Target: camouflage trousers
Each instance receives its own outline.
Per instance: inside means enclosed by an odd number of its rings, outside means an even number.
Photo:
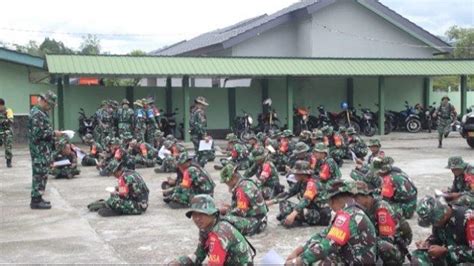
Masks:
[[[118,126],[118,136],[123,139],[123,136],[127,133],[132,133],[131,125],[128,123],[120,123]]]
[[[81,165],[84,166],[96,166],[97,164],[97,158],[94,157],[90,155],[86,155],[82,160]]]
[[[133,134],[135,139],[139,142],[141,142],[145,141],[145,136],[146,128],[142,128],[136,127],[135,128],[134,134]]]
[[[242,217],[234,215],[229,214],[225,216],[224,215],[223,220],[227,221],[237,228],[240,232],[241,233],[246,236],[250,236],[261,232],[266,228],[267,222],[266,217],[262,218],[252,217]]]
[[[155,133],[158,128],[151,124],[148,124],[146,128],[145,137],[145,142],[151,144],[152,146],[155,142]]]
[[[166,156],[162,161],[161,166],[160,168],[162,172],[170,173],[172,172],[176,172],[177,165],[176,163],[176,159],[172,156]]]
[[[75,176],[80,174],[80,170],[79,170],[75,167],[70,167],[66,166],[64,167],[56,168],[52,168],[50,172],[50,174],[54,176],[56,178],[71,178]]]
[[[378,238],[377,241],[377,253],[378,257],[382,260],[384,265],[402,265],[404,261],[405,257],[405,254],[401,252],[398,246],[391,242]]]
[[[117,213],[126,215],[130,214],[134,215],[144,213],[146,210],[148,206],[148,199],[143,200],[139,202],[133,199],[129,198],[122,198],[117,195],[112,195],[107,199],[106,203],[108,207],[109,207]]]
[[[198,135],[191,135],[191,140],[193,144],[195,153],[195,161],[201,165],[202,166],[204,166],[207,162],[212,161],[215,159],[215,151],[213,147],[212,150],[203,151],[199,151],[199,141],[203,139],[202,136]]]
[[[445,135],[451,131],[451,123],[452,123],[451,119],[447,119],[439,118],[438,121],[438,125],[437,129],[438,133],[438,139],[441,141]]]
[[[388,201],[393,208],[398,212],[402,213],[404,218],[409,219],[411,219],[413,216],[416,209],[417,201],[416,203],[416,198],[414,199],[403,203],[397,202],[395,202],[390,200]]]
[[[137,168],[145,168],[154,167],[155,163],[154,159],[148,158],[138,155],[136,155],[133,161]]]
[[[245,170],[249,168],[250,166],[250,162],[247,158],[240,160],[230,160],[226,158],[221,158],[220,161],[221,165],[224,166],[230,163],[234,164],[232,165],[237,165],[239,166],[238,170]]]
[[[8,129],[9,130],[0,130],[0,146],[4,145],[5,147],[5,159],[10,160],[11,160],[13,156],[12,152],[13,138],[13,134],[12,130]]]
[[[262,190],[263,197],[265,200],[269,200],[272,199],[284,191],[284,186],[280,185],[282,184],[276,183],[278,184],[263,184],[260,186],[261,192]]]
[[[41,154],[39,155],[31,155],[32,165],[32,186],[31,197],[34,198],[40,197],[44,194],[46,187],[50,165],[49,160],[46,155]]]
[[[323,208],[311,209],[306,208],[299,212],[296,217],[295,221],[291,227],[300,226],[305,223],[312,226],[328,226],[331,216],[331,209],[328,207],[321,207]],[[279,203],[279,208],[280,212],[277,218],[283,226],[286,218],[295,208],[296,204],[287,200]]]
[[[171,208],[186,208],[190,206],[191,199],[192,199],[194,195],[191,190],[183,188],[179,186],[175,186],[173,190],[171,192],[167,193],[163,192],[164,200]]]
[[[474,209],[474,194],[472,193],[468,194],[466,194],[455,200],[451,202],[451,203],[455,205],[464,206],[470,209]]]
[[[412,252],[411,257],[411,265],[448,265],[445,258],[434,259],[429,255],[427,250],[416,250]]]

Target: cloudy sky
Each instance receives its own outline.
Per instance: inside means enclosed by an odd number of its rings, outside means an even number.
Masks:
[[[18,0],[2,2],[2,11],[0,17],[0,41],[8,44],[14,43],[25,44],[30,40],[34,40],[40,43],[46,36],[61,40],[68,46],[78,49],[84,35],[88,33],[97,34],[101,41],[103,50],[112,53],[126,53],[134,49],[149,51],[183,40],[188,39],[200,34],[217,28],[221,28],[245,19],[266,13],[270,14],[293,3],[298,0],[161,0],[139,0],[129,1],[119,0],[111,1],[89,0],[75,1],[76,5],[66,5],[64,1],[56,0]],[[379,0],[384,4],[436,35],[443,35],[452,24],[467,27],[474,27],[474,0]]]

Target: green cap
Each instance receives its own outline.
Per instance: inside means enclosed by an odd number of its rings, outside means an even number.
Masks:
[[[112,159],[107,165],[104,170],[107,174],[108,175],[112,174],[121,169],[122,165],[122,162],[114,159]]]
[[[467,164],[462,158],[463,157],[457,156],[453,156],[448,159],[448,165],[445,167],[448,169],[462,169],[466,168]]]
[[[40,97],[47,102],[50,106],[54,106],[56,104],[57,96],[55,93],[49,90],[46,93],[40,94]]]
[[[219,210],[216,208],[214,200],[210,195],[204,194],[200,194],[202,195],[197,195],[192,198],[191,202],[191,206],[190,210],[186,213],[187,218],[191,218],[193,212],[204,213],[202,214],[213,215],[219,213]]]
[[[339,128],[339,132],[342,133],[343,132],[347,132],[347,128],[344,126],[340,126]]]
[[[324,135],[322,131],[320,130],[316,130],[318,131],[314,131],[311,136],[312,139],[317,140],[322,140],[324,137]]]
[[[220,174],[220,181],[221,183],[225,183],[232,179],[233,176],[237,169],[233,164],[229,163],[230,164],[225,165],[221,171]]]
[[[191,160],[191,159],[188,154],[187,152],[181,152],[178,156],[177,160],[177,164],[180,165],[181,165]]]
[[[349,135],[353,135],[357,133],[353,127],[349,127],[347,130],[347,134]]]
[[[327,136],[333,134],[333,133],[334,130],[332,126],[325,126],[320,130],[324,133],[323,134]]]
[[[369,142],[368,145],[368,147],[375,146],[381,147],[381,144],[379,140],[377,139],[371,139],[367,142]]]
[[[296,161],[295,165],[290,171],[291,174],[297,174],[312,175],[313,171],[310,167],[310,166],[309,162],[303,160],[300,160]]]
[[[318,143],[314,146],[313,151],[315,152],[319,152],[329,154],[329,150],[327,146],[323,143]]]
[[[301,131],[300,135],[300,139],[305,140],[307,140],[311,138],[311,131],[306,130],[302,130],[304,131]]]
[[[239,139],[238,138],[234,133],[230,133],[226,135],[226,140],[230,142],[238,142]]]
[[[310,149],[310,147],[306,144],[303,142],[298,142],[297,144],[296,142],[295,148],[293,152],[293,153],[298,155],[299,154],[305,153],[309,151]]]
[[[431,196],[426,196],[420,200],[417,206],[416,211],[418,215],[418,224],[423,227],[428,227],[437,223],[441,221],[448,210],[448,206],[442,203],[437,199]]]
[[[293,135],[292,131],[290,129],[286,129],[282,132],[282,136],[285,137],[292,137]]]
[[[265,158],[265,151],[263,147],[258,147],[252,151],[250,158],[253,161],[257,161],[261,160]]]
[[[372,161],[371,170],[376,173],[383,173],[388,172],[392,170],[392,166],[394,162],[393,158],[386,156],[384,157],[377,157]]]
[[[354,195],[357,194],[357,190],[356,186],[354,182],[339,180],[335,181],[334,181],[328,190],[328,198],[331,198],[338,195],[342,193],[349,193]]]

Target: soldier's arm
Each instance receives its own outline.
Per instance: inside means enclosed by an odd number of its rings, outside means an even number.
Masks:
[[[295,210],[300,211],[309,206],[314,199],[315,199],[318,194],[318,191],[316,182],[313,180],[311,180],[307,183],[305,192],[302,198],[298,204],[296,205]]]
[[[50,126],[45,123],[43,118],[38,116],[40,115],[38,113],[32,117],[32,131],[33,138],[39,140],[50,141],[52,140],[54,136],[54,132]]]
[[[470,247],[465,245],[449,245],[448,247],[447,245],[448,252],[448,256],[452,258],[452,261],[462,262],[474,262],[474,252],[473,248]]]
[[[201,265],[202,263],[205,259],[207,255],[207,252],[205,248],[206,238],[203,232],[200,232],[199,243],[194,253],[190,255],[186,256],[180,256],[178,260],[181,265]]]

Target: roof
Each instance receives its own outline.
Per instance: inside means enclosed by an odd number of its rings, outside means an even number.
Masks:
[[[295,76],[299,77],[320,76],[429,76],[452,75],[474,75],[474,59],[458,60],[424,59],[355,59],[345,58],[341,59],[327,58],[281,58],[223,57],[170,57],[148,56],[123,56],[105,55],[101,56],[83,55],[46,55],[47,68],[51,74],[70,75],[97,76],[144,77],[192,76],[197,77],[270,77]]]
[[[43,69],[44,65],[44,59],[40,57],[33,56],[28,54],[15,51],[0,47],[0,60],[23,65],[39,68]]]
[[[153,51],[149,54],[156,55],[179,55],[188,53],[193,51],[212,47],[217,50],[226,49],[255,36],[265,31],[269,30],[289,21],[294,17],[305,16],[316,12],[336,2],[336,0],[302,0],[271,15],[266,14],[242,21],[238,23],[222,29],[218,29],[198,36],[188,41],[182,41],[165,48]],[[356,2],[382,17],[406,32],[430,46],[442,52],[451,52],[450,45],[382,4],[377,0],[356,0]]]

